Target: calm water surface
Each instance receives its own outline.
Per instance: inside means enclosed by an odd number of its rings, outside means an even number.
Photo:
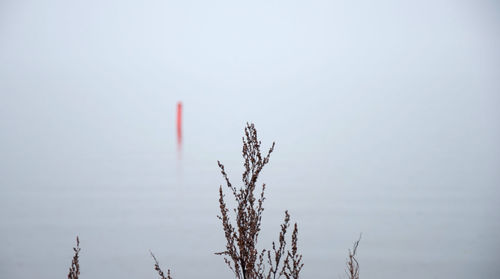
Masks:
[[[72,160],[64,161],[68,155],[61,154],[49,159],[47,163],[33,162],[32,174],[17,177],[1,192],[0,273],[2,278],[16,278],[27,275],[42,278],[65,277],[70,263],[75,236],[80,235],[82,249],[81,256],[82,278],[155,278],[152,260],[148,254],[151,248],[165,269],[171,268],[176,278],[232,278],[221,257],[212,254],[225,248],[222,229],[216,217],[218,212],[217,191],[222,179],[217,169],[216,159],[224,161],[234,182],[238,181],[242,169],[238,144],[241,133],[236,130],[234,134],[223,134],[235,141],[217,154],[209,148],[202,154],[203,143],[188,137],[180,154],[173,143],[170,149],[161,143],[151,146],[133,146],[137,150],[94,153],[72,151]],[[261,246],[267,246],[276,238],[283,211],[288,208],[300,229],[300,247],[304,255],[304,278],[338,278],[344,276],[344,266],[347,250],[359,234],[363,234],[359,254],[362,276],[369,278],[403,277],[408,278],[468,278],[479,275],[484,278],[494,278],[499,269],[495,266],[500,228],[493,196],[498,194],[495,189],[469,184],[481,180],[464,173],[442,178],[439,172],[423,167],[413,177],[404,166],[396,167],[389,157],[376,159],[385,168],[362,161],[352,162],[326,156],[335,154],[339,157],[349,155],[339,151],[326,150],[325,156],[315,155],[315,160],[307,159],[307,150],[278,144],[274,156],[262,176],[268,187],[261,241]],[[388,174],[392,168],[398,169],[402,174]],[[457,177],[469,183],[454,184]],[[267,132],[266,139],[273,135]]]

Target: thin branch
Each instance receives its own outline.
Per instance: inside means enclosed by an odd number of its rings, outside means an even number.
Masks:
[[[347,267],[346,272],[348,276],[349,279],[359,279],[359,263],[356,257],[357,250],[361,239],[361,234],[359,238],[359,239],[353,243],[353,249],[348,249],[349,253],[347,261]]]
[[[73,258],[72,261],[71,267],[69,268],[68,279],[78,279],[80,274],[79,257],[79,253],[81,249],[79,246],[79,238],[77,235],[76,239],[77,245],[73,249],[75,253]]]
[[[154,259],[155,265],[155,269],[158,273],[160,277],[160,279],[172,279],[170,272],[170,269],[167,270],[167,274],[166,278],[164,273],[161,269],[159,265],[159,263],[154,254],[153,254],[151,250],[150,253],[153,259]]]

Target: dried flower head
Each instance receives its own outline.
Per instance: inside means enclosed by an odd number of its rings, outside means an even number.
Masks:
[[[231,183],[226,172],[223,164],[217,161],[227,186],[231,191],[236,202],[237,206],[233,209],[235,214],[235,225],[231,220],[228,207],[225,202],[222,185],[219,189],[219,205],[221,214],[217,217],[221,220],[226,240],[226,250],[215,254],[224,256],[224,261],[233,272],[237,279],[264,279],[278,278],[282,275],[287,275],[289,271],[284,269],[282,261],[285,255],[294,255],[301,258],[297,251],[297,240],[292,239],[292,252],[285,253],[286,245],[285,237],[289,224],[290,216],[286,210],[284,219],[279,236],[279,247],[273,241],[271,250],[263,250],[259,252],[257,248],[258,238],[261,228],[262,214],[264,210],[263,203],[265,199],[264,193],[266,185],[262,184],[261,193],[256,197],[254,193],[259,175],[264,167],[269,161],[270,155],[274,151],[275,142],[264,157],[261,152],[261,143],[258,139],[254,124],[246,124],[242,152],[244,162],[244,171],[242,175],[243,186],[238,188]],[[297,225],[295,224],[294,236],[297,237]],[[295,269],[297,276],[292,278],[298,278],[299,269]],[[267,267],[264,261],[265,255],[267,255]],[[293,250],[293,243],[295,243],[295,250]]]
[[[80,274],[79,257],[79,253],[81,249],[79,246],[79,238],[77,235],[76,239],[77,245],[73,249],[75,253],[74,256],[72,260],[71,267],[69,268],[68,279],[78,279]]]
[[[167,270],[167,274],[166,278],[165,275],[163,271],[161,269],[159,265],[159,263],[154,254],[150,251],[150,253],[153,259],[154,259],[155,265],[154,267],[155,269],[158,273],[160,277],[160,279],[172,279],[170,272],[170,269]]]

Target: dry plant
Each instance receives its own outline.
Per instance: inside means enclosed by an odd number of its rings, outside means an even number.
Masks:
[[[302,255],[297,253],[298,232],[298,228],[295,222],[294,229],[292,236],[292,253],[288,252],[285,261],[283,268],[283,273],[287,279],[299,279],[299,274],[304,264],[301,262],[302,258]]]
[[[264,157],[260,152],[261,143],[258,139],[254,124],[246,124],[243,140],[243,147],[242,152],[244,160],[244,171],[242,177],[243,186],[239,188],[232,185],[225,170],[224,165],[217,161],[228,188],[231,190],[238,207],[233,209],[235,216],[235,226],[231,220],[229,210],[224,199],[222,184],[219,188],[219,203],[221,214],[217,217],[221,220],[226,240],[226,250],[214,254],[224,256],[224,261],[234,274],[237,279],[278,279],[283,276],[287,279],[298,279],[303,266],[302,256],[298,251],[298,226],[295,222],[291,238],[291,250],[287,249],[286,235],[289,227],[290,216],[287,210],[285,215],[278,238],[278,243],[272,242],[272,248],[268,250],[264,249],[259,251],[257,247],[258,239],[261,228],[262,214],[264,210],[263,204],[265,199],[264,193],[266,185],[262,184],[260,195],[256,197],[254,193],[259,175],[264,167],[269,162],[270,154],[274,151],[275,142]],[[356,255],[361,236],[358,240],[354,242],[353,249],[349,251],[346,273],[350,279],[359,279],[359,265]],[[68,279],[78,279],[80,274],[79,257],[80,248],[78,236],[76,237],[77,245],[73,249],[75,253],[69,270]],[[172,279],[169,268],[166,274],[162,271],[154,254],[149,251],[155,263],[154,267],[161,279]]]
[[[150,251],[150,253],[155,262],[155,269],[158,273],[160,277],[160,279],[172,279],[170,272],[170,269],[167,270],[167,274],[166,278],[165,275],[163,271],[161,269],[159,265],[159,263],[154,254]]]
[[[237,205],[233,210],[235,215],[235,226],[231,220],[228,208],[224,199],[222,184],[219,189],[219,202],[221,214],[217,217],[221,220],[226,240],[226,250],[215,254],[224,256],[224,261],[233,272],[237,279],[276,279],[284,275],[287,278],[299,278],[299,273],[303,265],[301,262],[302,256],[297,253],[298,229],[295,223],[292,239],[292,251],[286,250],[286,242],[285,238],[289,224],[290,217],[287,211],[279,235],[279,244],[272,243],[272,250],[262,250],[258,252],[257,244],[260,231],[263,209],[265,185],[263,183],[260,195],[256,197],[254,193],[259,175],[264,167],[269,161],[270,155],[274,151],[275,142],[264,157],[260,152],[261,143],[258,139],[254,124],[246,124],[242,153],[244,160],[244,171],[242,175],[243,186],[239,188],[231,184],[223,164],[217,161],[227,186],[231,190]]]
[[[361,239],[361,234],[358,240],[354,242],[352,251],[349,248],[349,255],[347,261],[347,268],[346,272],[348,276],[349,279],[359,279],[359,264],[357,258],[356,260],[356,255],[358,246]]]
[[[79,257],[79,253],[81,249],[79,246],[79,239],[77,235],[76,240],[77,244],[75,248],[74,246],[73,249],[75,253],[73,257],[71,267],[69,268],[68,279],[78,279],[80,274]]]

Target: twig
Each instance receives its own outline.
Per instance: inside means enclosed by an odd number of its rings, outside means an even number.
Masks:
[[[72,260],[71,267],[69,268],[68,279],[78,279],[80,274],[79,257],[79,253],[81,249],[79,246],[79,238],[77,235],[76,239],[77,245],[73,249],[75,253],[74,256]]]
[[[361,239],[361,234],[359,238],[359,239],[353,243],[353,250],[349,249],[349,256],[347,260],[347,268],[346,272],[348,276],[349,279],[359,279],[359,263],[356,257],[357,249],[359,245],[359,243]]]
[[[167,276],[165,277],[164,273],[161,269],[159,265],[159,263],[154,254],[153,254],[151,250],[150,253],[155,262],[155,269],[158,273],[160,277],[160,279],[172,279],[170,272],[170,269],[167,270]]]

